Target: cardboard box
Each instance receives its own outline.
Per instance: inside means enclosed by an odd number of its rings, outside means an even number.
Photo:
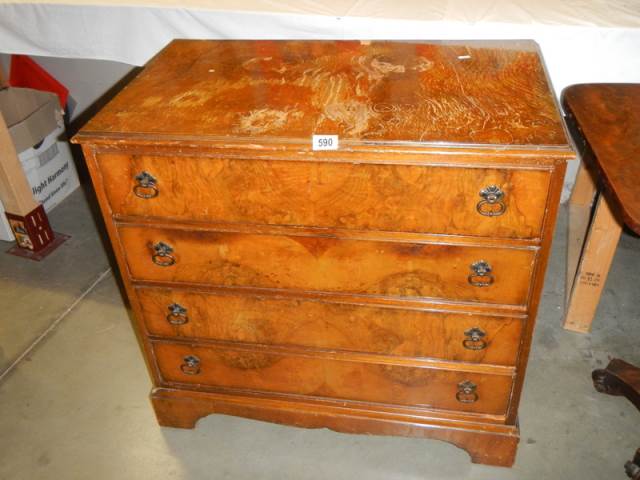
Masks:
[[[0,89],[0,108],[26,177],[36,200],[44,206],[45,211],[50,211],[79,186],[78,177],[67,140],[58,98],[55,94],[30,89],[16,88]],[[0,240],[14,241],[14,236],[4,213],[4,208],[0,202]]]

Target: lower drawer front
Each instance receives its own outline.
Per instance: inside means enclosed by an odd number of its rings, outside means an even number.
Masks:
[[[230,286],[244,286],[314,291],[339,292],[405,297],[426,297],[520,305],[526,304],[536,254],[535,250],[525,249],[434,244],[422,244],[290,235],[252,234],[131,226],[120,226],[119,231],[131,275],[138,280],[186,282]]]
[[[193,384],[199,386],[222,387],[344,399],[498,415],[506,414],[512,383],[512,376],[491,374],[473,373],[412,366],[368,363],[337,358],[318,357],[296,354],[214,346],[196,346],[156,342],[153,349],[164,382]]]
[[[147,331],[155,336],[201,338],[272,345],[290,345],[415,357],[431,357],[451,360],[504,365],[515,365],[523,319],[454,313],[443,313],[354,305],[297,299],[207,293],[146,287],[140,287],[135,290],[141,304]]]

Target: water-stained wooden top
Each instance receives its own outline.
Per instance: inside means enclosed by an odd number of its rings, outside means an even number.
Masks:
[[[563,101],[568,114],[574,119],[594,154],[584,158],[603,180],[606,187],[606,193],[627,226],[640,235],[640,189],[637,184],[640,177],[640,84],[581,84],[566,88],[563,93]]]
[[[151,134],[155,138],[175,138],[183,135],[210,138],[220,137],[263,142],[310,142],[312,134],[338,134],[342,145],[368,142],[394,144],[405,142],[550,147],[569,149],[563,126],[535,43],[524,41],[445,43],[330,41],[225,41],[175,40],[159,53],[128,86],[83,128],[79,139],[107,135]]]

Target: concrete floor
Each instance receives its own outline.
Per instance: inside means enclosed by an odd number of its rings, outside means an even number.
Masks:
[[[520,411],[522,439],[515,467],[509,469],[472,465],[465,452],[445,443],[428,440],[338,434],[327,430],[303,430],[225,416],[210,416],[200,421],[195,431],[159,428],[147,398],[150,385],[125,307],[84,196],[79,190],[54,211],[51,218],[54,229],[74,235],[72,239],[41,264],[0,254],[0,301],[5,314],[0,317],[0,386],[0,479],[135,479],[158,478],[187,479],[477,479],[603,479],[624,478],[622,466],[640,444],[637,427],[640,415],[626,400],[597,394],[591,386],[590,372],[616,355],[640,365],[639,330],[640,239],[625,235],[621,240],[592,335],[569,334],[561,328],[566,218],[562,213],[552,255]]]

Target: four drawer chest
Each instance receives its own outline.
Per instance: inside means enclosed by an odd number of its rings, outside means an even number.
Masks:
[[[220,413],[304,427],[324,427],[345,432],[440,438],[467,450],[474,462],[507,466],[513,463],[519,436],[517,413],[567,159],[574,158],[536,45],[532,42],[206,41],[175,40],[162,51],[80,131],[73,141],[81,143],[135,318],[138,335],[153,383],[152,402],[160,425],[190,428],[204,415]]]

